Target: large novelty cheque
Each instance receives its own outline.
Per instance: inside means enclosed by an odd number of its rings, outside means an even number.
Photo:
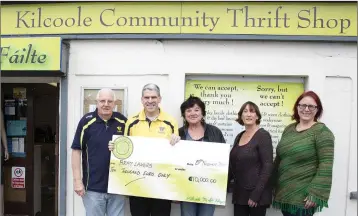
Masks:
[[[125,195],[163,199],[220,205],[225,205],[226,198],[230,145],[218,143],[187,141],[182,140],[173,146],[169,145],[169,140],[161,138],[114,136],[113,139],[114,145],[114,149],[111,154],[111,158],[108,187],[108,193],[112,193]]]

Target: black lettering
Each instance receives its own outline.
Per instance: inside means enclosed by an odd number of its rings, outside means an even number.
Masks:
[[[192,26],[192,18],[190,17],[182,17],[182,20],[183,26]],[[189,22],[189,25],[186,25],[186,20],[190,21]]]
[[[46,60],[47,56],[44,54],[40,55],[39,55],[38,59],[38,63],[41,63],[42,64],[46,62]]]
[[[155,27],[156,26],[166,26],[166,19],[163,17],[149,17],[149,24],[150,22],[149,26],[154,26],[153,21],[154,19],[156,23]],[[161,22],[163,24],[160,24],[160,20]]]
[[[92,18],[90,17],[86,17],[83,22],[84,26],[88,27],[89,26],[92,24]]]
[[[38,27],[41,28],[41,21],[42,9],[40,6],[38,9]]]
[[[207,20],[206,14],[207,13],[203,12],[203,17],[202,15],[203,22],[203,26],[206,27],[209,25],[207,24],[206,23],[206,18]]]
[[[146,18],[144,17],[130,17],[130,23],[129,25],[131,26],[146,26]],[[136,22],[136,24],[133,24],[134,19]],[[140,21],[142,21],[142,25],[140,23]]]
[[[259,23],[257,27],[265,27],[263,26],[262,25],[262,21],[266,20],[264,19],[266,18],[258,18]]]
[[[314,23],[313,28],[324,28],[324,23],[323,19],[317,18],[317,8],[315,7],[313,7],[313,11]],[[320,21],[320,27],[317,27],[317,22]]]
[[[282,9],[282,6],[279,6],[276,10],[276,15],[275,19],[276,21],[276,28],[280,28],[279,25],[279,20],[283,18],[279,18],[279,17],[278,13],[279,15],[279,10]]]
[[[268,19],[268,24],[269,22],[268,27],[268,28],[272,28],[271,21],[271,17],[268,17],[270,18],[266,18]],[[268,13],[270,16],[271,12],[271,11],[269,11]]]
[[[103,19],[103,13],[107,11],[112,11],[112,15],[115,15],[115,9],[106,9],[102,11],[100,15],[100,20],[101,24],[108,27],[109,26],[113,26],[114,23],[110,24],[107,24]]]
[[[74,26],[75,22],[75,19],[73,18],[69,18],[65,20],[65,24],[67,27],[71,27]],[[68,22],[68,21],[72,21],[70,25]]]
[[[3,57],[1,56],[8,57],[8,53],[10,49],[10,46],[6,47],[1,47],[0,50],[0,56]],[[2,63],[2,59],[1,57],[1,61]],[[6,49],[6,53],[5,51]]]
[[[248,23],[250,19],[252,22],[252,27],[255,27],[255,19],[253,18],[249,18],[249,13],[248,6],[245,6],[246,11],[245,16],[245,27],[249,27]]]
[[[45,19],[43,25],[44,23],[44,27],[51,27],[51,21],[52,23],[51,18],[47,18]],[[48,26],[47,23],[45,22],[49,21],[49,22]]]
[[[35,18],[34,17],[30,19],[31,21],[31,25],[32,23],[31,27],[34,28],[35,26]],[[32,15],[35,16],[35,14],[33,11]]]
[[[20,25],[20,20],[27,28],[31,28],[30,27],[23,18],[31,11],[25,11],[25,12],[20,18],[20,15],[21,11],[17,11],[17,24],[16,28],[21,28]]]
[[[284,19],[283,17],[284,21],[284,26],[285,28],[289,28],[291,26],[289,25],[288,25],[287,21],[291,19],[289,17],[288,19],[286,12],[284,15]]]
[[[126,17],[120,17],[119,17],[116,22],[117,24],[117,26],[124,26],[127,24],[127,20]],[[122,25],[121,25],[119,21],[120,21],[121,18],[124,20],[124,24]]]
[[[174,18],[176,22],[177,23],[172,24],[172,21],[173,17],[169,17],[169,26],[178,26],[179,20],[178,22],[178,17],[176,17]]]
[[[302,16],[301,15],[302,12],[307,12],[309,16],[310,14],[310,10],[301,10],[298,14],[298,16],[299,20],[306,21],[309,23],[305,26],[301,25],[299,21],[298,24],[298,28],[308,28],[310,25],[310,19]]]
[[[18,57],[19,57],[17,53],[20,51],[19,50],[15,51],[15,53],[9,58],[9,62],[12,63],[18,63]]]
[[[227,13],[230,13],[228,12],[233,11],[233,23],[231,27],[238,27],[237,22],[237,12],[235,11],[241,11],[243,14],[243,9],[233,9],[227,8]]]
[[[343,29],[348,29],[349,28],[351,23],[349,19],[341,19],[341,23],[340,27],[341,25],[340,33],[345,33],[343,31],[345,30]],[[345,25],[345,22],[347,22],[347,25]]]
[[[78,25],[80,28],[81,24],[81,17],[82,13],[81,15],[82,10],[81,6],[76,7],[78,8]]]
[[[25,62],[25,63],[29,63],[28,62],[30,56],[30,53],[32,49],[32,44],[30,44],[28,45],[27,56]],[[26,50],[24,47],[23,51],[25,52]],[[36,62],[31,62],[34,63]]]
[[[338,21],[335,19],[329,19],[327,22],[327,27],[331,29],[336,28],[338,25]],[[330,25],[331,21],[333,21],[333,26]]]
[[[37,58],[36,50],[33,50],[31,57],[32,57],[31,62],[32,63],[36,63],[36,56]],[[27,53],[30,54],[30,52]]]
[[[28,62],[24,62],[24,55],[22,54],[23,55],[19,55],[18,63],[26,63]],[[26,48],[24,48],[23,50],[25,53],[26,49]]]
[[[63,24],[63,19],[61,18],[58,18],[54,19],[53,23],[54,27],[61,27]],[[61,23],[57,25],[56,22],[58,19],[60,22]]]

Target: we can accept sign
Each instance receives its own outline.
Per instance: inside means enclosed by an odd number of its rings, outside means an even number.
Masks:
[[[312,2],[308,3],[286,2],[164,2],[95,2],[93,3],[69,3],[37,5],[13,5],[3,6],[1,10],[1,30],[3,35],[34,34],[73,34],[116,33],[163,33],[186,34],[247,34],[270,35],[300,35],[333,36],[357,36],[357,9],[355,3],[330,3]]]

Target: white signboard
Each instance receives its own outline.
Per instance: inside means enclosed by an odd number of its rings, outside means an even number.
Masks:
[[[174,147],[169,144],[169,140],[161,138],[153,138],[134,136],[128,137],[124,136],[120,136],[114,140],[114,149],[112,152],[109,177],[108,189],[108,193],[120,194],[132,196],[146,197],[181,201],[222,205],[226,204],[228,169],[230,146],[220,143],[216,143],[189,141],[180,140]]]

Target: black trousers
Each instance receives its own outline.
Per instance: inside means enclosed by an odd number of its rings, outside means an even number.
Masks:
[[[267,206],[250,207],[247,205],[236,205],[235,203],[234,208],[234,216],[265,216],[266,214]]]
[[[130,202],[130,207],[131,215],[134,216],[170,216],[171,210],[171,201],[169,200],[156,199],[139,197],[131,197],[129,198]]]

